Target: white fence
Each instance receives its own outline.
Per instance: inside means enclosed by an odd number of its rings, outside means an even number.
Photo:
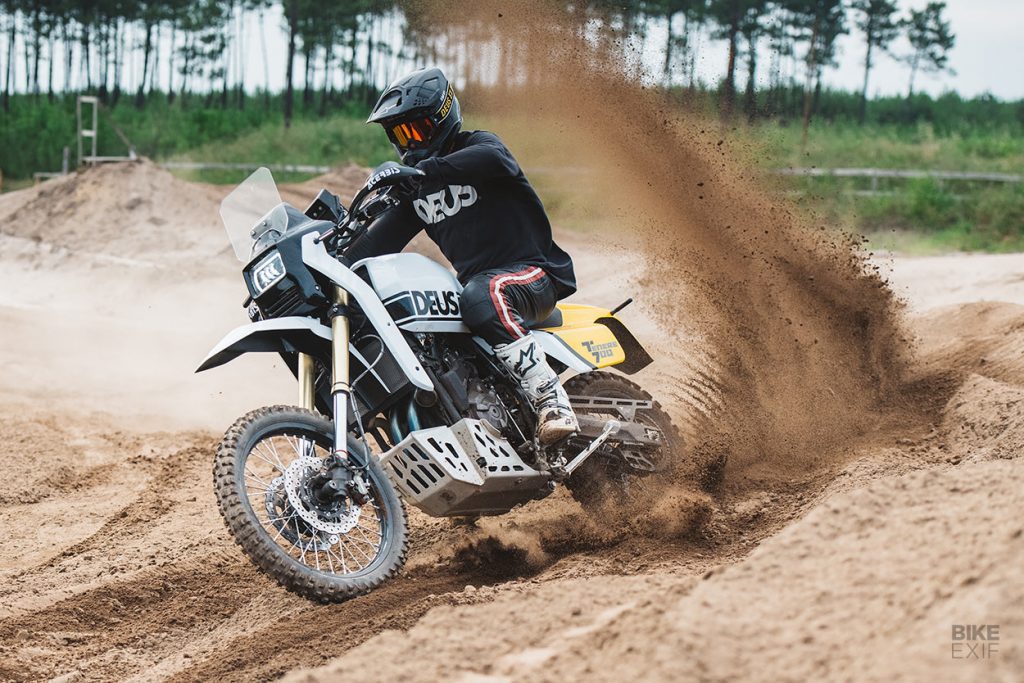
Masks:
[[[158,164],[163,168],[171,170],[229,170],[252,171],[265,166],[272,172],[293,173],[325,174],[332,170],[330,166],[291,164],[233,163],[203,162],[165,162]]]
[[[879,179],[916,179],[931,178],[942,181],[959,181],[993,183],[1024,183],[1024,174],[993,172],[863,168],[793,168],[775,169],[774,174],[784,176],[817,178],[822,177],[864,179],[870,180],[870,191],[854,191],[854,194],[871,195],[888,193],[878,191]],[[263,164],[256,162],[246,163],[195,162],[174,161],[159,163],[161,167],[170,170],[224,170],[253,171],[264,166],[273,172],[286,173],[325,174],[333,169],[329,166],[300,164]],[[87,156],[82,160],[90,163],[116,162],[136,159],[134,153],[129,157],[111,157]],[[63,173],[36,173],[37,180],[60,175],[67,172],[67,151],[65,151],[65,168]],[[552,169],[529,168],[534,173]]]
[[[892,192],[879,192],[879,179],[919,179],[930,178],[942,181],[959,181],[997,183],[1017,183],[1024,182],[1024,175],[993,172],[883,169],[873,168],[787,168],[775,170],[776,174],[786,176],[848,178],[866,178],[870,180],[870,191],[852,191],[853,194],[868,196],[895,194]]]
[[[900,178],[907,179],[934,178],[942,180],[956,180],[1011,183],[1024,182],[1024,175],[1002,173],[958,171],[880,169],[872,168],[835,168],[831,169],[817,168],[786,168],[777,170],[776,174],[792,176],[870,178]]]

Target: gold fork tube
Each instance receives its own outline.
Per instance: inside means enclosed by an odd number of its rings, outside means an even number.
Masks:
[[[350,392],[349,378],[349,339],[350,329],[348,317],[344,315],[334,315],[331,320],[332,334],[332,399],[334,414],[334,442],[335,452],[347,456],[347,428],[348,404]],[[340,287],[334,286],[334,303],[339,306],[347,306],[349,299],[348,292]]]
[[[297,372],[298,376],[299,402],[299,406],[304,409],[311,411],[315,409],[315,366],[314,359],[308,354],[299,352],[298,357],[298,365]]]

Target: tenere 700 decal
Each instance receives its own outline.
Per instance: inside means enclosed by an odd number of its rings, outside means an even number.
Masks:
[[[582,341],[581,343],[594,358],[595,362],[599,362],[603,359],[612,357],[615,349],[619,347],[618,341],[612,341],[604,343],[596,343],[592,341]]]
[[[388,298],[384,303],[389,313],[396,322],[402,322],[408,320],[456,320],[461,319],[458,296],[457,292],[451,290],[431,291],[417,291],[413,290],[399,293]]]

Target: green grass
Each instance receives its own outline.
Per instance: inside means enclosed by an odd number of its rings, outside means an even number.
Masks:
[[[10,178],[3,178],[2,187],[0,187],[0,191],[5,192],[11,192],[29,187],[35,183],[34,179],[26,178],[8,179]]]
[[[1024,129],[1005,127],[938,134],[932,125],[898,126],[869,125],[862,127],[852,123],[812,124],[806,147],[801,146],[801,130],[798,125],[786,126],[763,124],[747,129],[747,133],[761,145],[769,163],[776,167],[856,167],[1024,173]]]
[[[868,246],[871,251],[878,252],[885,251],[903,255],[918,256],[940,255],[957,252],[1009,253],[1024,252],[1024,236],[1020,235],[995,243],[984,237],[980,237],[966,228],[951,228],[928,232],[893,229],[885,231],[868,231],[864,234],[868,239]]]
[[[299,120],[286,130],[279,120],[267,123],[225,142],[221,141],[211,142],[169,157],[173,161],[200,161],[235,163],[301,164],[333,166],[348,162],[352,162],[366,166],[374,166],[386,160],[397,159],[394,150],[379,126],[366,124],[363,118],[344,114],[332,117]],[[177,174],[189,179],[218,183],[232,183],[243,179],[246,172],[222,171],[182,171]],[[282,181],[298,180],[304,177],[300,174],[274,174]]]
[[[819,177],[786,179],[783,184],[799,196],[798,202],[834,225],[868,235],[873,247],[913,253],[933,253],[949,251],[1024,251],[1024,183],[1000,183],[927,179],[879,179],[873,188],[868,179]],[[743,135],[758,151],[753,158],[761,167],[876,168],[997,172],[1024,175],[1024,135],[1013,125],[938,133],[929,123],[912,126],[857,125],[852,123],[820,123],[811,126],[806,146],[802,146],[800,128],[763,124],[745,129]],[[871,197],[856,193],[871,190],[885,194]]]
[[[348,158],[368,162],[386,146],[386,139],[375,148],[371,127],[358,123],[364,107],[353,103],[332,105],[330,117],[320,118],[316,107],[309,110],[297,109],[293,130],[285,134],[280,96],[250,95],[241,106],[219,107],[206,96],[192,95],[169,100],[162,93],[149,96],[143,108],[136,108],[128,97],[122,97],[118,104],[100,106],[98,153],[103,156],[126,156],[129,148],[116,133],[119,129],[140,154],[160,161],[173,158],[225,161],[265,161],[271,159],[301,163],[339,163]],[[63,147],[70,147],[74,165],[77,151],[75,104],[75,95],[59,96],[51,100],[45,96],[15,95],[9,112],[0,111],[0,162],[5,179],[31,178],[35,171],[59,171]],[[245,156],[266,153],[266,157]]]
[[[317,109],[298,111],[291,129],[284,129],[279,97],[249,96],[242,108],[213,106],[205,97],[193,96],[170,101],[158,93],[139,110],[128,99],[100,111],[100,155],[124,155],[127,151],[113,129],[116,125],[143,155],[159,160],[332,165],[353,162],[371,167],[396,155],[379,127],[364,124],[365,104],[336,105],[329,116],[319,118]],[[792,178],[783,183],[800,196],[799,202],[835,226],[868,234],[875,247],[927,253],[956,250],[1024,251],[1024,185],[932,180],[880,180],[874,189],[866,180],[826,178]],[[752,161],[767,170],[790,166],[827,168],[846,167],[983,171],[1024,174],[1024,125],[1008,117],[1005,105],[991,122],[893,124],[871,123],[863,127],[842,118],[812,124],[806,146],[801,144],[800,126],[768,122],[738,127],[739,147],[753,149]],[[32,172],[59,170],[62,146],[75,147],[74,97],[58,98],[15,96],[9,113],[0,112],[0,166],[6,191],[29,184]],[[559,225],[584,229],[601,220],[584,188],[565,182],[564,173],[546,173],[545,166],[563,166],[564,159],[549,159],[556,151],[543,149],[543,136],[532,135],[535,122],[468,120],[466,126],[499,127],[521,155],[540,165],[529,174]],[[246,171],[182,171],[177,174],[192,180],[224,184],[242,181]],[[280,182],[303,180],[307,175],[275,174]],[[863,197],[854,192],[872,189],[890,193],[884,196]]]

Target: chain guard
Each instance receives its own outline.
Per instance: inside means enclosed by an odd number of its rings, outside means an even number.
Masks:
[[[642,410],[651,406],[650,401],[629,401],[618,399],[597,399],[588,405],[576,406],[577,397],[573,397],[575,408],[578,414],[591,414],[595,413],[606,414],[612,412],[627,420],[627,424],[635,430],[637,425],[642,429],[647,439],[657,438],[662,445],[649,445],[639,444],[634,441],[630,443],[624,443],[622,437],[618,438],[613,437],[595,451],[593,457],[602,457],[616,459],[629,470],[640,475],[654,474],[660,471],[658,454],[660,449],[664,447],[665,437],[660,428],[637,419],[637,410]],[[586,445],[590,438],[585,442],[578,436],[573,440],[580,445]],[[620,433],[629,431],[628,427]]]

